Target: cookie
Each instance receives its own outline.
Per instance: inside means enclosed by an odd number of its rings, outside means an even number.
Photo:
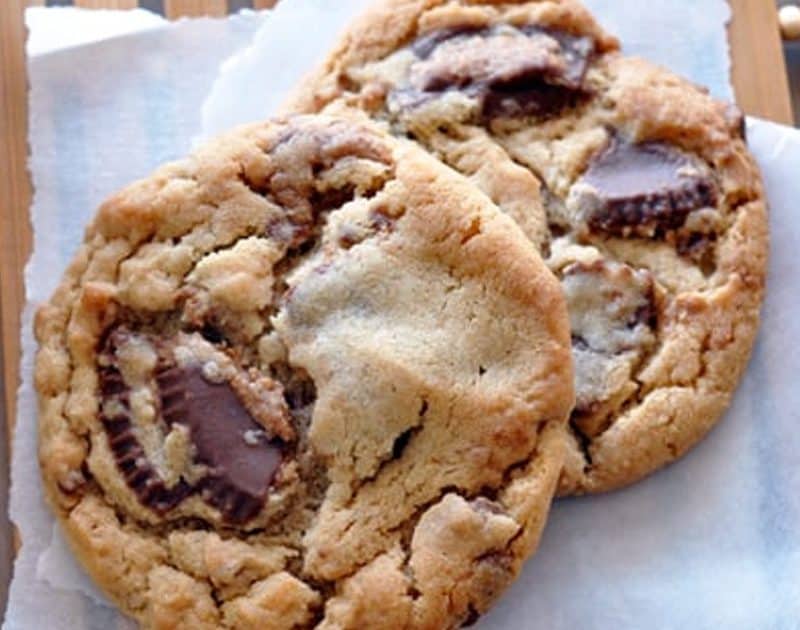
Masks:
[[[324,64],[299,88],[286,109],[307,112],[358,108],[384,123],[395,135],[411,137],[444,162],[471,178],[524,230],[562,281],[570,312],[577,397],[561,494],[607,491],[632,483],[679,457],[707,433],[726,408],[749,357],[757,327],[764,286],[768,238],[764,195],[760,176],[746,145],[742,115],[736,108],[713,100],[704,90],[642,60],[620,55],[617,40],[605,33],[581,5],[571,0],[493,2],[486,0],[390,0],[379,3],[347,32]]]
[[[567,310],[557,281],[521,231],[473,185],[417,148],[361,122],[302,115],[242,128],[116,194],[100,208],[60,286],[36,317],[36,384],[40,406],[40,463],[48,499],[81,562],[110,597],[145,628],[452,628],[482,613],[515,576],[538,542],[563,463],[563,438],[573,394]]]

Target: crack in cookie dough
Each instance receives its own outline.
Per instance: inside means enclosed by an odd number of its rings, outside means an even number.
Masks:
[[[278,628],[452,627],[486,610],[536,548],[563,461],[563,437],[573,396],[566,306],[556,280],[517,226],[473,186],[410,144],[396,140],[363,121],[299,116],[246,127],[126,188],[103,205],[87,230],[86,243],[53,299],[38,312],[36,382],[40,397],[40,459],[46,494],[80,560],[118,606],[148,628]]]
[[[506,3],[459,0],[382,1],[350,28],[320,67],[286,104],[286,111],[343,112],[358,109],[385,123],[394,134],[411,138],[442,161],[466,175],[519,224],[562,281],[570,308],[577,395],[561,494],[600,492],[629,484],[677,458],[703,437],[723,412],[747,362],[758,325],[768,246],[766,209],[760,176],[746,145],[742,115],[735,106],[716,102],[705,91],[645,61],[620,55],[617,41],[605,33],[577,0],[518,0]]]

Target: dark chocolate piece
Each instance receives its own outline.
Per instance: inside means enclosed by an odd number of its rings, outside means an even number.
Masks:
[[[182,480],[170,489],[166,486],[158,473],[148,461],[143,448],[133,432],[131,421],[124,413],[109,417],[103,413],[100,418],[106,432],[109,446],[116,460],[117,465],[128,486],[132,489],[141,503],[161,515],[167,513],[192,493],[192,489]],[[99,369],[100,390],[104,399],[117,398],[117,402],[127,411],[128,407],[127,387],[118,369],[112,365]]]
[[[633,144],[615,139],[608,148],[592,161],[579,183],[590,187],[591,192],[584,218],[592,231],[624,236],[633,235],[652,237],[682,227],[690,213],[701,208],[717,206],[717,192],[714,182],[706,170],[696,160],[669,146],[661,143]]]
[[[163,365],[156,375],[162,402],[162,416],[168,425],[180,424],[189,429],[191,440],[195,447],[198,461],[209,467],[209,474],[200,484],[201,494],[208,503],[219,509],[228,522],[243,522],[255,516],[265,501],[269,487],[281,463],[282,452],[277,443],[269,440],[260,425],[255,422],[228,383],[213,383],[204,378],[200,364],[184,368]]]
[[[333,189],[323,193],[316,191],[312,196],[311,201],[313,206],[317,212],[324,212],[337,209],[354,199],[356,195],[355,190],[355,186],[346,186],[340,189]]]
[[[586,97],[585,93],[568,89],[558,85],[551,85],[537,78],[520,79],[517,83],[505,85],[496,85],[484,95],[481,111],[484,121],[489,121],[500,118],[546,117],[578,104]]]
[[[119,327],[109,335],[103,349],[104,365],[98,368],[100,392],[105,403],[100,417],[119,470],[128,485],[143,505],[163,516],[189,496],[198,492],[207,503],[220,510],[224,519],[230,523],[242,523],[254,517],[263,506],[270,486],[282,462],[282,441],[268,439],[263,427],[254,420],[228,382],[214,383],[206,379],[199,364],[181,368],[162,356],[155,375],[160,394],[162,419],[170,428],[177,423],[185,427],[195,448],[197,462],[209,468],[206,476],[193,486],[182,479],[169,488],[150,461],[136,434],[130,417],[129,390],[115,362],[118,346],[132,333]],[[304,383],[294,395],[304,399],[308,395],[308,385]],[[107,415],[106,408],[115,409],[114,415]]]
[[[396,109],[411,109],[423,104],[433,95],[452,90],[460,90],[479,101],[482,119],[489,120],[500,117],[541,116],[550,115],[576,103],[586,95],[584,78],[595,49],[594,41],[587,37],[577,37],[566,33],[546,31],[532,26],[517,28],[507,25],[481,29],[445,29],[429,33],[417,40],[410,48],[421,60],[412,67],[412,89],[402,88],[392,93],[390,100]],[[446,41],[449,48],[437,56],[437,51]]]
[[[657,313],[654,302],[654,296],[651,288],[647,295],[647,302],[643,305],[639,307],[626,323],[628,329],[633,329],[643,325],[655,330],[657,323]]]
[[[402,457],[410,442],[412,437],[419,431],[419,427],[412,427],[402,432],[400,435],[395,438],[392,449],[392,459],[396,460]]]
[[[206,341],[216,345],[222,344],[225,340],[224,334],[219,329],[209,322],[204,322],[200,330],[200,333]]]

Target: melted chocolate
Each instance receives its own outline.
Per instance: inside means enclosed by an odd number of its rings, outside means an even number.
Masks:
[[[631,233],[648,237],[681,227],[690,212],[706,207],[714,207],[717,202],[717,193],[713,181],[692,159],[670,146],[658,143],[634,144],[614,140],[610,146],[592,162],[580,182],[589,186],[593,197],[590,210],[585,218],[591,230],[617,235],[627,235]]]

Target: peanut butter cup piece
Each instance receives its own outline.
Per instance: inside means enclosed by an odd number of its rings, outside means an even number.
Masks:
[[[635,144],[615,138],[604,151],[591,161],[587,170],[573,189],[570,200],[580,219],[587,223],[591,231],[623,236],[654,237],[681,228],[692,211],[716,206],[718,193],[708,168],[697,159],[663,143]]]
[[[260,405],[258,421],[239,392],[246,392],[250,381],[228,362],[225,375],[214,361],[187,360],[186,344],[200,348],[200,352],[221,354],[197,335],[168,338],[136,333],[120,326],[108,335],[99,368],[99,380],[102,402],[101,421],[108,437],[108,443],[122,477],[141,503],[161,516],[165,515],[191,495],[199,492],[205,502],[218,510],[227,523],[243,523],[255,516],[263,506],[274,478],[282,463],[284,441],[279,436],[291,438],[291,430],[286,423],[284,405],[271,409],[265,404]],[[166,439],[176,426],[182,427],[188,438],[188,452],[195,475],[185,470],[173,471],[160,451],[166,450]],[[150,389],[160,403],[160,414],[154,420],[162,429],[144,425],[131,408],[133,386],[140,392]],[[281,397],[282,386],[268,377],[260,377],[256,382],[260,390],[274,390]],[[146,376],[146,357],[150,353],[154,359],[153,372]],[[130,356],[132,347],[142,354],[138,359],[138,369]],[[152,446],[154,432],[161,436],[155,452]],[[269,412],[280,415],[272,422],[263,416]],[[250,407],[257,405],[258,400],[249,400]],[[185,356],[183,362],[177,361],[177,354]],[[161,461],[161,472],[153,460]],[[126,381],[125,372],[135,383]],[[144,443],[151,444],[149,454]]]
[[[478,100],[482,117],[487,119],[534,115],[548,115],[577,100],[584,90],[584,77],[595,48],[592,38],[574,36],[530,26],[519,28],[503,25],[481,30],[459,29],[446,29],[426,34],[410,46],[420,60],[412,66],[410,77],[411,89],[401,89],[393,96],[396,104],[405,108],[419,106],[436,94],[457,89]]]
[[[205,378],[201,365],[183,367],[162,365],[157,375],[164,419],[169,426],[180,424],[188,428],[198,462],[208,467],[209,475],[201,482],[203,498],[222,512],[226,519],[232,522],[243,522],[255,515],[265,500],[271,483],[281,464],[282,452],[276,440],[270,441],[263,429],[252,417],[227,382],[215,383]]]

